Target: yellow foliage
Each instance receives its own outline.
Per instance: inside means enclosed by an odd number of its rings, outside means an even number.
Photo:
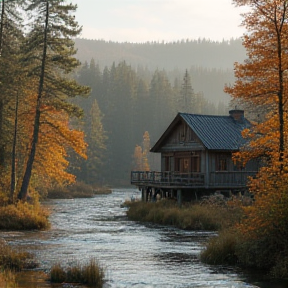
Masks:
[[[75,176],[67,172],[69,164],[67,150],[72,149],[82,157],[86,159],[87,158],[86,153],[87,145],[84,140],[84,134],[82,131],[74,130],[69,127],[69,115],[64,111],[58,111],[52,107],[42,106],[41,123],[38,140],[35,159],[32,172],[32,180],[30,184],[30,190],[34,184],[34,186],[43,188],[51,186],[51,183],[70,184],[75,182]],[[24,142],[22,142],[18,149],[25,149],[25,153],[30,144],[29,138],[30,140],[32,136],[32,130],[33,116],[35,113],[35,108],[31,107],[29,115],[23,114],[21,119],[22,121],[24,131],[26,131],[26,136],[29,135]],[[20,179],[23,172],[22,169],[27,160],[28,155],[24,153],[19,155],[25,155],[25,157],[16,160],[19,162],[17,175]]]
[[[243,208],[245,212],[246,217],[238,227],[243,235],[248,238],[263,239],[272,233],[279,235],[287,233],[286,220],[288,216],[288,173],[287,150],[288,146],[287,139],[287,118],[288,84],[288,55],[286,51],[288,44],[288,16],[287,12],[288,2],[283,0],[256,1],[252,0],[233,0],[236,5],[250,7],[249,11],[243,15],[243,25],[247,30],[247,34],[243,38],[243,44],[247,51],[248,58],[243,64],[235,62],[235,73],[236,81],[232,87],[225,86],[225,91],[231,95],[234,100],[238,100],[253,108],[257,107],[262,112],[258,122],[253,122],[252,128],[243,130],[242,136],[249,140],[247,145],[234,155],[234,161],[246,163],[251,159],[261,159],[263,165],[256,177],[250,179],[250,191],[254,196],[254,204]]]
[[[134,150],[134,156],[133,154],[134,160],[134,169],[138,171],[149,171],[150,169],[149,161],[148,159],[148,155],[150,148],[150,137],[148,131],[145,131],[144,135],[143,133],[143,148],[137,144]]]
[[[15,204],[8,205],[0,208],[0,229],[9,229],[9,230],[13,229],[17,230],[36,229],[45,229],[49,227],[48,216],[49,215],[48,211],[44,209],[40,205],[38,201],[33,201],[36,203],[30,204],[26,202],[25,203],[20,201]]]

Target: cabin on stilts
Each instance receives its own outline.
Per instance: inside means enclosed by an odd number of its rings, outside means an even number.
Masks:
[[[168,197],[177,198],[179,205],[183,201],[199,200],[202,196],[209,195],[218,191],[222,193],[229,193],[242,192],[246,190],[249,177],[255,176],[259,168],[260,163],[256,160],[249,162],[243,167],[234,163],[232,159],[232,154],[240,149],[246,142],[241,133],[243,129],[251,127],[251,123],[245,118],[243,110],[236,109],[230,111],[228,116],[202,115],[183,113],[178,113],[172,122],[160,138],[150,150],[152,152],[161,153],[161,171],[131,171],[131,183],[139,188],[142,192],[142,201],[148,201],[148,199],[156,199],[156,196],[162,198]]]

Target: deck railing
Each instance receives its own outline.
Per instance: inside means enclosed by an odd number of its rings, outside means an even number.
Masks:
[[[248,178],[256,175],[257,171],[235,171],[231,172],[225,171],[210,172],[209,177],[209,181],[204,181],[207,180],[207,175],[204,173],[191,173],[169,172],[143,171],[131,171],[131,184],[138,185],[146,185],[169,186],[173,187],[177,186],[200,187],[198,188],[223,187],[231,188],[238,187],[246,187],[248,180]]]

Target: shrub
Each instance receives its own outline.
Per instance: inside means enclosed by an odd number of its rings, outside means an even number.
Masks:
[[[104,270],[94,258],[91,258],[88,264],[82,266],[80,263],[78,263],[71,267],[69,267],[65,270],[59,263],[56,264],[51,268],[50,277],[51,282],[58,283],[64,283],[62,282],[71,283],[78,283],[90,285],[96,288],[102,288],[104,282],[105,274]]]

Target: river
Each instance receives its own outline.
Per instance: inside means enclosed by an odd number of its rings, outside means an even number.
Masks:
[[[140,199],[140,193],[134,189],[114,189],[112,194],[106,195],[101,195],[88,199],[60,200],[49,200],[43,204],[51,211],[50,219],[52,226],[49,231],[15,232],[5,232],[1,233],[11,245],[20,246],[34,254],[40,265],[38,270],[48,271],[55,262],[67,265],[77,262],[87,263],[91,257],[96,258],[105,268],[107,281],[104,287],[131,288],[186,288],[190,287],[211,288],[233,288],[272,287],[253,281],[249,281],[246,275],[230,267],[218,267],[206,265],[199,261],[199,255],[204,243],[214,233],[202,231],[184,231],[177,229],[155,225],[147,225],[127,220],[126,215],[126,208],[120,207],[124,200],[133,196]],[[42,288],[61,287],[63,286],[53,286],[45,281],[34,271],[22,273],[18,288]],[[273,286],[283,288],[288,286]]]

